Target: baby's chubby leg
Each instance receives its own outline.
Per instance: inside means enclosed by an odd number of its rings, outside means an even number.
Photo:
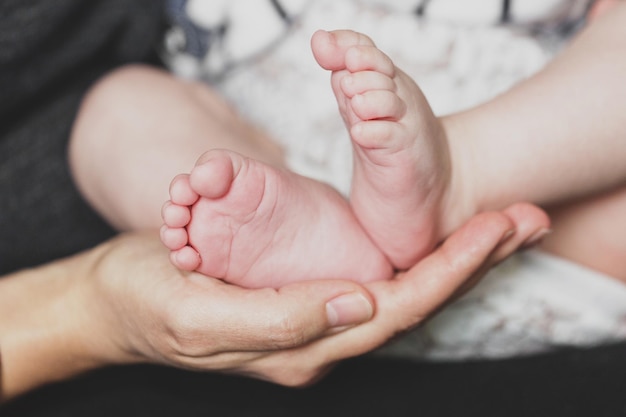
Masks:
[[[626,232],[626,185],[605,192],[572,202],[568,202],[559,206],[548,209],[548,213],[552,219],[552,233],[545,237],[540,247],[546,251],[626,282]]]
[[[146,66],[134,65],[120,68],[105,76],[93,86],[84,99],[75,122],[69,146],[69,158],[74,178],[83,195],[101,215],[119,230],[156,229],[161,226],[160,208],[168,196],[168,184],[176,174],[187,171],[204,151],[216,148],[230,149],[277,166],[282,164],[282,151],[269,137],[240,118],[227,103],[205,84],[181,80],[162,70]]]
[[[344,198],[329,186],[284,170],[272,167],[230,151],[214,150],[204,154],[190,173],[177,176],[170,186],[171,200],[164,205],[162,213],[165,224],[161,230],[161,239],[171,251],[172,262],[181,269],[192,270],[236,284],[248,287],[279,287],[290,282],[311,279],[348,279],[362,282],[391,278],[392,268],[361,227]]]
[[[443,130],[418,86],[364,35],[353,31],[318,31],[313,35],[311,43],[315,58],[322,67],[332,72],[331,84],[354,145],[354,173],[350,199],[355,214],[374,241],[397,268],[407,268],[432,249],[442,234],[439,225],[451,175],[449,151]]]

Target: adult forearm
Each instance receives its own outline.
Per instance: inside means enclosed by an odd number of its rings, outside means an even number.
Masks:
[[[454,166],[464,185],[474,189],[479,210],[498,208],[515,201],[530,201],[541,204],[551,204],[623,184],[626,180],[626,120],[624,113],[626,99],[626,5],[620,5],[613,11],[588,27],[557,57],[544,70],[488,103],[465,112],[442,118],[450,142]]]
[[[97,338],[92,334],[97,331],[88,321],[86,289],[79,284],[84,277],[83,263],[93,254],[87,254],[38,268],[19,272],[0,279],[0,343],[2,367],[1,399],[6,400],[45,383],[56,381],[70,377],[80,372],[99,366],[101,362]]]

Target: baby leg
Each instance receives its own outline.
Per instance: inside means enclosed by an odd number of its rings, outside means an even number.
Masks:
[[[145,66],[128,66],[113,72],[101,80],[88,92],[77,117],[70,142],[70,162],[75,180],[83,195],[110,224],[121,230],[131,230],[161,227],[160,211],[163,201],[168,199],[167,189],[172,177],[181,172],[187,172],[201,154],[209,149],[220,148],[230,149],[277,166],[282,164],[281,150],[262,133],[240,119],[225,102],[206,85],[180,80],[163,71]]]
[[[171,251],[172,262],[181,269],[192,270],[239,285],[249,287],[279,287],[287,283],[300,280],[333,278],[356,280],[362,282],[390,278],[392,269],[384,256],[371,241],[354,216],[346,200],[329,186],[281,169],[277,169],[230,151],[212,150],[203,155],[189,175],[180,175],[174,179],[170,188],[171,200],[163,208],[164,226],[161,231],[162,240]]]
[[[354,146],[354,173],[350,201],[356,216],[378,246],[397,268],[407,268],[433,248],[441,233],[438,226],[444,200],[450,179],[450,159],[446,140],[441,127],[418,86],[364,35],[350,31],[318,32],[312,37],[312,50],[319,64],[332,72],[332,86]]]
[[[554,208],[548,211],[552,219],[552,227],[553,233],[544,238],[541,248],[549,252],[595,270],[614,277],[626,282],[626,187],[622,187],[608,192]]]

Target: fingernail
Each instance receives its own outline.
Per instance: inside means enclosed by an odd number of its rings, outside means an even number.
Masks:
[[[505,232],[501,238],[499,243],[502,243],[509,239],[515,232],[515,230],[514,229],[510,229],[512,230],[508,230],[506,233]]]
[[[550,229],[546,228],[542,228],[536,232],[532,235],[524,242],[523,247],[526,248],[534,246],[540,243],[544,237],[551,233],[553,231]]]
[[[354,325],[362,323],[370,319],[373,314],[373,308],[370,302],[362,294],[356,293],[351,293],[342,295],[331,300],[326,305],[326,310],[329,324],[333,327],[337,327],[349,325]]]

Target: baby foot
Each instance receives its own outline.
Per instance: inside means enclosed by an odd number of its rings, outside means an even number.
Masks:
[[[348,128],[354,146],[354,171],[350,201],[356,216],[374,241],[395,267],[403,269],[409,267],[431,250],[441,236],[438,226],[443,196],[448,186],[450,174],[450,161],[445,135],[419,87],[404,73],[365,35],[351,31],[316,32],[311,42],[315,58],[322,67],[332,71],[331,81],[341,114]]]
[[[293,281],[315,279],[349,279],[364,282],[391,277],[392,267],[363,230],[343,197],[329,186],[296,174],[274,168],[229,151],[213,150],[203,155],[189,175],[180,175],[173,180],[170,189],[171,201],[165,204],[162,214],[165,224],[161,231],[161,239],[171,251],[171,260],[178,267],[185,270],[193,270],[245,287],[278,287]]]

